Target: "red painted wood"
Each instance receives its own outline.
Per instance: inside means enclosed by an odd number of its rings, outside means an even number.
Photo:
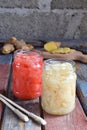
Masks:
[[[10,70],[11,65],[9,64],[0,64],[0,93],[1,93],[5,94],[6,92],[6,88],[7,90],[9,76]],[[1,102],[0,103],[0,120],[1,120],[2,113],[3,109],[3,106]],[[0,122],[0,123],[1,123],[2,122]]]
[[[9,76],[10,70],[11,65],[9,64],[0,64],[0,93],[4,93],[6,91],[8,83]]]
[[[74,110],[74,111],[67,115],[63,116],[53,116],[48,114],[44,112],[44,118],[47,122],[47,125],[45,126],[45,130],[87,130],[87,124],[86,117],[85,113],[84,113],[82,108],[77,98],[76,100],[76,106]]]
[[[0,114],[1,116],[2,112],[3,107],[1,101],[0,103]]]

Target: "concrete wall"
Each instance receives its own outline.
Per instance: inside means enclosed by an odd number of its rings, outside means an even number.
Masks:
[[[23,39],[27,41],[34,39],[37,40],[48,40],[67,39],[87,39],[87,0],[0,0],[0,41],[4,41],[13,36],[15,36],[19,39]]]

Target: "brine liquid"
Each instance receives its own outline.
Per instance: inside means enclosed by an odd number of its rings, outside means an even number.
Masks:
[[[40,55],[35,52],[23,53],[21,52],[15,56],[14,59],[13,65],[12,68],[13,72],[12,73],[12,89],[15,96],[22,99],[31,99],[36,98],[40,96],[41,96],[42,90],[42,71],[43,59]]]
[[[43,73],[42,80],[43,87],[42,96],[41,101],[42,99],[42,108],[48,113],[56,115],[62,115],[66,114],[70,112],[74,109],[75,105],[75,101],[76,85],[76,75],[71,64],[67,62],[64,63],[49,64],[44,67]]]

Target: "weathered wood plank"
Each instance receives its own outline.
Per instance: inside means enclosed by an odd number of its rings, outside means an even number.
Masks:
[[[84,81],[80,79],[78,79],[77,82],[77,94],[80,101],[87,116],[87,82]]]
[[[81,103],[86,114],[87,116],[87,64],[84,64],[80,63],[79,66],[79,68],[77,72],[77,78],[78,76],[77,81],[77,95]]]
[[[29,120],[27,123],[25,123],[21,120],[10,110],[8,110],[10,109],[6,107],[5,112],[3,117],[2,128],[4,130],[41,130],[41,125],[35,122],[34,120],[30,119]],[[35,114],[39,116],[40,116],[40,110],[39,99],[31,100],[24,101],[19,99],[15,98],[11,90],[11,88],[9,89],[8,93],[8,97],[12,100],[14,101],[21,106],[27,110],[34,113]],[[10,87],[11,87],[12,87],[12,83],[10,83]]]
[[[5,55],[0,55],[0,93],[6,94],[8,84],[10,72],[11,65],[12,57],[11,55],[8,55],[6,58]],[[3,108],[3,106],[1,102],[0,103],[0,126],[1,124],[1,119]],[[0,127],[0,129],[1,129],[1,128]]]
[[[45,126],[45,130],[86,130],[87,128],[86,116],[85,113],[84,113],[82,108],[77,98],[76,100],[76,106],[74,110],[74,111],[67,115],[63,116],[53,116],[48,114],[44,112],[44,118],[47,122],[47,125]]]
[[[10,69],[11,65],[7,64],[0,64],[0,93],[2,93],[6,92],[6,91],[8,84],[9,77],[10,73]]]
[[[11,67],[12,57],[11,53],[10,55],[0,55],[0,92],[1,92],[4,91],[2,92],[6,91],[8,83],[10,73]]]
[[[10,65],[8,64],[2,64],[4,65],[0,64],[0,93],[6,94],[6,92],[8,84],[9,77],[10,71]],[[0,119],[1,121],[1,117],[3,109],[2,103],[0,101]]]
[[[3,120],[2,126],[2,130],[41,130],[41,125],[38,124],[32,120],[31,119],[27,122],[26,123],[19,119],[10,109],[6,107]],[[32,112],[39,116],[39,110],[38,101],[36,100],[34,100],[30,102],[28,101],[17,101],[16,103],[20,105],[31,112]]]
[[[2,55],[4,54],[0,55],[0,64],[11,64],[12,60],[12,54]]]
[[[77,65],[78,69],[76,70],[78,78],[79,79],[81,79],[87,82],[87,64],[81,63],[77,63]]]

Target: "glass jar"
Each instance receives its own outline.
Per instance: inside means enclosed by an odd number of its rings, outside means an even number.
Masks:
[[[14,57],[14,58],[12,66],[12,90],[15,96],[21,99],[33,99],[38,97],[41,96],[42,90],[42,70],[43,62],[43,58],[40,54],[35,51],[27,51],[19,50],[15,52]]]
[[[42,90],[41,103],[42,107],[47,113],[55,115],[62,115],[70,113],[75,107],[75,102],[76,86],[76,76],[77,78],[75,71],[75,62],[71,61],[59,61],[55,59],[49,59],[44,62],[44,65],[42,77]]]

